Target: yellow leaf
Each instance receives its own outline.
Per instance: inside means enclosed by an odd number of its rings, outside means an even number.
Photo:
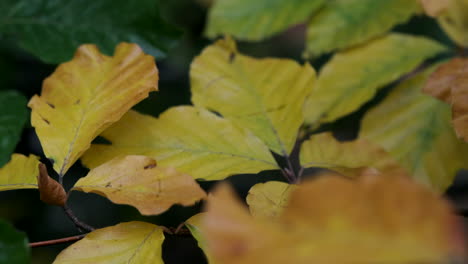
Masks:
[[[459,45],[464,47],[468,47],[468,0],[451,0],[447,10],[441,14],[438,18],[438,22],[445,32],[449,35],[451,39]]]
[[[161,228],[152,224],[141,222],[129,222],[125,223],[121,223],[117,225],[96,230],[86,235],[86,237],[68,247],[59,254],[53,263],[56,264],[112,264],[124,263],[127,264],[139,264],[144,263],[163,264],[161,247],[164,240],[164,235]]]
[[[460,58],[455,58],[450,61],[442,65],[430,76],[423,89],[423,91],[450,104],[452,108],[452,119],[456,134],[466,142],[468,142],[468,63],[468,59]]]
[[[314,90],[306,101],[304,110],[306,123],[315,126],[325,122],[331,122],[358,109],[362,105],[374,96],[378,89],[412,70],[425,60],[445,50],[443,46],[429,39],[401,34],[391,34],[371,41],[364,45],[338,53],[321,69]]]
[[[80,179],[75,185],[73,190],[96,193],[105,197],[118,204],[128,204],[134,206],[144,215],[154,215],[159,214],[165,211],[175,204],[180,204],[186,206],[192,205],[197,201],[205,197],[205,193],[191,176],[186,174],[180,173],[172,168],[160,168],[154,159],[144,156],[127,156],[114,159],[98,167],[91,170],[86,177]]]
[[[434,190],[443,191],[452,183],[457,171],[465,166],[468,158],[468,144],[460,141],[456,138],[450,123],[450,107],[444,103],[432,97],[422,93],[421,89],[432,70],[430,69],[407,80],[394,89],[383,102],[368,112],[362,122],[360,136],[380,145],[409,170],[414,179],[429,186]]]
[[[186,221],[185,220],[185,225],[189,230],[193,237],[197,240],[198,244],[198,246],[202,249],[206,256],[208,260],[208,263],[213,264],[214,264],[214,261],[213,261],[211,256],[207,254],[206,249],[206,241],[200,229],[201,222],[205,214],[206,213],[200,213],[193,216]]]
[[[430,16],[432,17],[436,17],[446,10],[447,10],[452,0],[419,0],[420,3],[424,9],[425,13]]]
[[[300,152],[300,161],[303,167],[318,167],[331,169],[349,177],[355,177],[363,172],[370,173],[380,173],[408,175],[407,171],[399,165],[397,161],[388,153],[378,145],[363,139],[359,139],[352,141],[344,142],[340,142],[335,139],[331,133],[323,133],[312,136],[302,144]]]
[[[45,165],[39,162],[39,173],[37,177],[38,179],[38,187],[40,194],[40,198],[44,203],[52,205],[63,206],[66,204],[67,199],[67,195],[62,185],[57,182],[48,175],[47,169]]]
[[[208,180],[220,180],[233,174],[256,173],[260,171],[278,168],[274,159],[266,146],[257,138],[245,130],[234,125],[228,120],[219,117],[208,111],[188,106],[172,107],[157,118],[131,111],[118,122],[104,132],[102,136],[111,141],[112,145],[93,145],[89,151],[85,154],[82,160],[85,165],[92,168],[115,157],[133,154],[149,156],[157,160],[160,167],[173,167],[179,171],[190,175],[196,178],[202,178]]]
[[[136,44],[121,43],[117,47],[113,58],[100,53],[95,45],[81,45],[71,61],[60,65],[53,74],[44,81],[41,96],[34,95],[28,106],[32,109],[31,118],[32,124],[35,128],[46,156],[54,162],[54,169],[62,177],[70,167],[90,146],[92,140],[111,124],[117,120],[134,105],[146,97],[150,91],[157,90],[158,72],[153,57],[144,54]]]
[[[371,39],[382,35],[396,25],[407,21],[413,15],[419,13],[421,8],[416,0],[335,0],[326,2],[328,3],[309,21],[307,29],[307,53],[314,56],[363,43]]]
[[[256,184],[250,189],[246,199],[251,214],[255,217],[262,218],[266,220],[272,220],[277,218],[282,212],[288,201],[290,193],[294,190],[295,186],[282,182],[272,181],[268,181],[270,182]]]
[[[248,0],[239,0],[235,1],[215,1],[209,12],[205,34],[210,37],[214,37],[218,35],[229,34],[241,39],[250,40],[261,40],[285,30],[291,26],[306,21],[314,12],[320,8],[325,1],[323,0],[290,0],[286,1],[280,0],[258,0],[254,1]]]
[[[37,177],[39,174],[38,165],[40,162],[38,157],[31,155],[29,157],[19,154],[13,154],[10,161],[1,168],[0,169],[0,191],[3,191],[19,189],[33,189],[38,188]]]
[[[421,263],[445,263],[450,260],[462,260],[464,247],[461,220],[454,215],[448,203],[435,194],[404,177],[397,175],[363,176],[354,181],[331,175],[325,175],[318,179],[305,182],[291,192],[289,202],[276,222],[265,219],[252,218],[236,198],[230,189],[225,186],[217,188],[212,196],[208,198],[207,211],[201,219],[200,230],[206,240],[207,250],[215,262],[224,264],[239,263],[247,264],[268,263],[278,264],[283,263],[299,264],[308,263],[396,263],[400,264]]]
[[[242,55],[236,49],[235,43],[230,38],[218,41],[204,50],[193,62],[190,70],[192,101],[195,105],[218,112],[224,117],[231,120],[237,125],[248,129],[265,142],[270,149],[279,154],[286,155],[290,153],[295,142],[298,130],[303,122],[302,106],[306,96],[311,92],[315,79],[315,71],[308,63],[302,66],[292,60],[282,59],[257,59]]]

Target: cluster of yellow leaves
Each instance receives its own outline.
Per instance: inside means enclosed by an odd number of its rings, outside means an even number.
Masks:
[[[450,61],[438,67],[438,68],[429,78],[423,89],[424,92],[433,96],[450,104],[452,108],[452,120],[457,136],[467,142],[468,142],[468,59],[462,58],[455,58]]]
[[[270,183],[253,187],[249,196],[254,194],[257,198],[250,198],[250,210],[259,217],[252,217],[227,186],[219,186],[208,199],[207,212],[190,219],[187,224],[209,257],[211,263],[386,263],[445,263],[450,260],[463,259],[464,255],[463,235],[461,229],[461,222],[453,213],[449,205],[432,192],[410,181],[407,177],[394,174],[377,176],[371,175],[363,176],[354,181],[332,175],[325,175],[317,179],[307,181],[292,189],[285,184]],[[265,199],[260,196],[266,196],[276,202],[276,206],[265,206]],[[275,215],[275,218],[264,218],[268,215]],[[278,191],[282,191],[284,195],[278,196]]]

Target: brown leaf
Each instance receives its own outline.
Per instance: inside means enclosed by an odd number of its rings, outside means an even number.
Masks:
[[[423,8],[425,12],[428,16],[435,17],[439,16],[441,13],[448,9],[451,0],[419,0],[419,1]]]
[[[455,58],[450,61],[440,66],[429,78],[423,90],[424,92],[448,103],[452,106],[452,120],[455,131],[458,137],[463,139],[464,141],[468,142],[468,59],[464,58]]]
[[[39,163],[38,168],[39,166],[38,185],[40,194],[40,198],[43,202],[47,204],[61,206],[65,205],[67,199],[67,195],[63,187],[57,182],[48,175],[47,168],[43,163]]]

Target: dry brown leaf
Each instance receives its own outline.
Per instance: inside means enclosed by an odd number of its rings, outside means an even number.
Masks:
[[[43,163],[39,163],[38,168],[39,166],[38,184],[40,194],[40,198],[43,202],[47,204],[60,206],[64,206],[67,200],[67,195],[62,185],[61,185],[56,181],[49,176],[46,167]]]
[[[429,78],[423,90],[424,92],[448,103],[452,106],[452,120],[455,131],[458,137],[463,139],[464,141],[468,142],[468,59],[464,58],[455,58],[450,61],[440,66]]]
[[[387,263],[439,263],[464,257],[462,235],[458,220],[447,203],[435,194],[407,178],[396,175],[362,176],[354,181],[341,177],[326,175],[318,179],[305,182],[292,192],[289,202],[277,222],[252,218],[227,186],[219,186],[208,199],[207,210],[201,222],[201,231],[207,244],[207,251],[216,263],[230,264],[235,263],[249,264],[266,263]]]

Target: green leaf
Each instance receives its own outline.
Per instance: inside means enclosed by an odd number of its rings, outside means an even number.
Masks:
[[[421,92],[422,87],[433,69],[429,69],[402,83],[388,95],[382,103],[367,113],[362,122],[360,136],[381,145],[403,165],[408,169],[416,180],[429,186],[434,190],[443,191],[451,184],[458,170],[467,167],[468,153],[468,144],[458,140],[451,126],[451,111],[449,105]]]
[[[163,264],[162,255],[162,244],[165,238],[161,227],[148,223],[135,221],[123,223],[113,226],[95,230],[87,234],[85,238],[73,244],[61,252],[57,257],[53,264],[60,264],[65,263],[70,264],[74,263],[78,264],[87,263],[99,264],[110,263],[115,263],[138,264],[142,263]]]
[[[265,144],[245,129],[238,127],[228,120],[222,118],[206,110],[188,106],[172,107],[157,118],[131,111],[124,115],[121,120],[103,132],[102,136],[111,142],[111,145],[95,144],[82,156],[82,162],[87,166],[93,168],[116,157],[126,155],[144,155],[154,158],[160,167],[172,167],[181,172],[186,173],[195,178],[200,178],[208,180],[220,180],[234,174],[257,173],[263,170],[278,169],[276,162]]]
[[[78,46],[84,43],[93,43],[98,45],[105,53],[110,54],[118,43],[123,41],[136,43],[147,52],[159,58],[163,57],[176,40],[180,34],[176,29],[164,22],[160,16],[157,1],[153,0],[102,0],[98,1],[88,0],[73,1],[25,0],[1,0],[0,7],[2,14],[0,21],[0,31],[18,38],[20,46],[37,56],[46,63],[58,63],[70,59]]]
[[[429,39],[401,34],[389,34],[389,35],[376,39],[364,45],[335,54],[331,60],[321,69],[313,91],[305,102],[305,123],[315,126],[327,122],[331,122],[358,109],[362,105],[374,96],[378,89],[412,70],[425,60],[447,49],[438,43]]]
[[[209,12],[208,21],[205,34],[209,37],[214,37],[218,35],[227,34],[233,35],[237,38],[247,40],[261,40],[280,32],[293,25],[303,22],[322,6],[325,0],[257,0],[253,1],[249,0],[215,1],[213,6]]]
[[[257,59],[240,54],[237,50],[235,44],[230,38],[218,41],[205,49],[193,62],[190,70],[192,101],[194,105],[218,112],[224,117],[231,120],[235,124],[250,130],[259,138],[263,140],[270,149],[279,154],[286,155],[290,153],[296,140],[298,130],[303,122],[303,115],[302,110],[305,99],[313,89],[315,78],[315,70],[308,64],[301,65],[292,60],[267,58],[263,59]]]
[[[307,34],[306,52],[314,56],[362,43],[372,38],[382,35],[397,24],[406,22],[411,16],[419,12],[421,8],[416,0],[329,0],[325,6],[319,13],[312,18],[308,25]]]
[[[0,263],[10,264],[25,264],[30,263],[30,249],[28,244],[28,240],[26,236],[23,232],[18,231],[7,222],[3,220],[0,220]]]
[[[0,91],[0,168],[7,163],[17,144],[21,136],[22,130],[28,118],[27,99],[22,95],[14,91]]]

